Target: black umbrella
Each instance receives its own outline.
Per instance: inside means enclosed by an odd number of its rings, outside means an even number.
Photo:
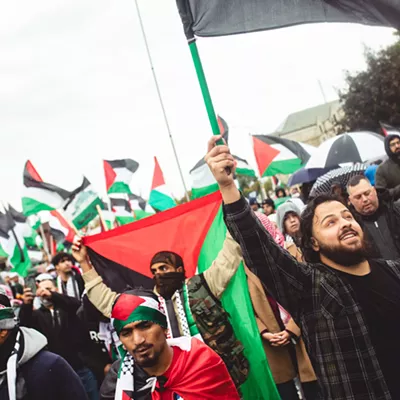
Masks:
[[[348,163],[362,163],[374,158],[385,154],[384,143],[384,138],[372,132],[350,132],[333,137],[322,143],[312,155],[304,168],[327,168]]]
[[[288,182],[288,186],[290,187],[295,185],[300,184],[306,183],[314,181],[321,176],[325,174],[333,169],[338,167],[339,166],[335,166],[334,168],[310,168],[312,169],[303,168],[294,173],[290,178]]]
[[[332,184],[338,181],[344,188],[352,176],[359,175],[363,175],[367,167],[366,164],[357,163],[357,164],[340,168],[333,170],[318,178],[312,188],[310,193],[310,197],[315,197],[321,194],[328,194],[331,192]]]

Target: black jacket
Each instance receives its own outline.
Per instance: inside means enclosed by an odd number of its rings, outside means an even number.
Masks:
[[[400,258],[400,202],[389,196],[387,191],[378,193],[378,196],[380,205],[377,211],[372,216],[364,216],[358,213],[353,208],[353,211],[364,232],[370,253],[371,258],[395,259]]]
[[[399,185],[400,185],[400,160],[399,156],[393,153],[390,148],[390,141],[397,137],[400,137],[399,135],[388,135],[385,139],[385,149],[387,154],[389,158],[380,165],[377,170],[375,178],[375,185],[378,189],[383,188],[388,189],[392,189]]]
[[[48,349],[52,352],[61,356],[67,360],[74,370],[78,370],[84,367],[83,357],[90,345],[89,333],[80,319],[76,315],[78,309],[80,305],[80,300],[54,292],[51,299],[54,305],[54,313],[42,306],[39,310],[33,310],[32,304],[23,304],[19,316],[21,326],[26,326],[35,329],[43,334],[48,339]]]

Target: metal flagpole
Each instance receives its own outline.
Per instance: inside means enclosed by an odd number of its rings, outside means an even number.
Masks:
[[[155,84],[159,100],[162,110],[166,126],[175,158],[179,171],[182,182],[184,188],[187,201],[190,201],[189,195],[187,190],[182,171],[175,146],[168,120],[162,97],[154,67],[147,39],[143,23],[141,16],[138,0],[135,0],[136,9],[145,45]]]

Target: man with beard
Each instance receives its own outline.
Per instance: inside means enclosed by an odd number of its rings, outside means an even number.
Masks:
[[[210,140],[206,160],[219,185],[224,202],[225,221],[231,234],[240,245],[247,265],[267,287],[273,296],[300,324],[306,346],[320,385],[324,399],[341,400],[346,399],[379,400],[400,399],[400,387],[398,383],[398,371],[400,322],[397,317],[400,312],[400,266],[399,262],[368,259],[365,251],[363,231],[347,207],[332,197],[322,196],[311,201],[303,212],[301,224],[303,253],[307,263],[298,262],[281,249],[262,227],[237,189],[233,181],[235,162],[226,145],[216,146],[215,142],[222,137],[216,136]],[[226,174],[226,168],[231,168],[232,174]]]
[[[218,301],[239,267],[241,260],[241,254],[240,249],[231,236],[227,235],[222,250],[209,268],[204,272],[185,280],[185,274],[183,260],[178,254],[164,250],[154,255],[150,263],[150,270],[154,277],[155,286],[154,292],[167,316],[168,326],[168,338],[174,338],[185,336],[199,336],[223,359],[237,388],[246,380],[248,371],[248,362],[243,353],[243,346],[236,338],[226,312]],[[82,245],[80,238],[76,238],[72,247],[74,258],[79,262],[84,273],[85,286],[88,298],[99,311],[107,317],[111,316],[112,307],[119,295],[106,286],[91,264],[88,256],[86,247]]]
[[[387,154],[389,158],[380,165],[377,170],[375,178],[375,185],[377,189],[392,189],[399,185],[400,185],[400,135],[393,134],[389,134],[385,139],[385,149]]]
[[[239,395],[222,359],[206,345],[196,338],[182,337],[175,339],[167,339],[167,319],[161,308],[156,295],[150,291],[141,289],[127,291],[121,294],[114,304],[111,315],[115,329],[123,345],[125,352],[123,359],[116,361],[101,388],[101,400],[109,399],[164,400],[173,400],[177,394],[186,400],[213,399],[239,400]]]
[[[358,175],[351,178],[347,186],[347,190],[349,194],[349,200],[358,216],[370,247],[376,257],[386,259],[397,259],[400,255],[400,203],[389,197],[387,192],[379,196],[375,188],[372,186],[367,178],[361,175]]]

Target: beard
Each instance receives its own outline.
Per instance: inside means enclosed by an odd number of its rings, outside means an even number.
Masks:
[[[142,347],[135,350],[132,355],[135,361],[139,366],[143,368],[147,368],[154,367],[159,361],[159,360],[161,354],[161,350],[158,351],[153,348],[153,351],[148,355],[141,356],[140,354],[137,354],[137,351],[141,349],[147,349],[145,348],[152,349],[150,348],[154,346],[142,346]]]
[[[345,248],[341,245],[335,246],[324,245],[320,244],[320,253],[330,260],[338,264],[346,267],[350,267],[358,264],[366,260],[368,253],[367,247],[364,241],[359,249],[349,249]]]
[[[183,285],[185,278],[185,274],[182,272],[170,272],[163,274],[155,274],[154,279],[158,293],[165,299],[169,300],[177,290],[181,289]]]

